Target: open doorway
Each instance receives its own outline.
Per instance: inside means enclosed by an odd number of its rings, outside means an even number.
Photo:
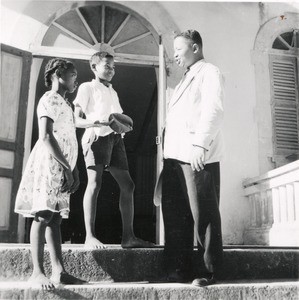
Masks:
[[[129,163],[130,173],[135,184],[135,210],[134,227],[137,237],[155,242],[156,220],[156,211],[152,201],[154,189],[156,169],[156,159],[157,149],[155,140],[157,135],[157,79],[155,67],[151,66],[140,66],[125,64],[116,64],[116,73],[112,81],[113,87],[117,91],[123,111],[134,120],[134,130],[126,135],[124,139]],[[102,187],[98,199],[96,226],[96,234],[103,243],[110,244],[121,244],[121,218],[118,206],[119,200],[119,189],[116,182],[109,172],[104,172]],[[84,243],[85,237],[83,210],[83,197],[87,183],[86,170],[80,142],[84,129],[77,129],[79,148],[78,165],[81,183],[78,191],[71,196],[71,210],[69,218],[62,223],[62,236],[63,242]],[[78,80],[79,84],[93,79],[93,74],[90,69],[88,60],[73,60],[78,71]],[[46,90],[43,77],[45,65],[49,59],[44,59],[38,78],[36,90],[35,108],[40,98]],[[38,138],[37,118],[35,113],[33,126],[32,141],[32,148]],[[30,223],[27,223],[26,239],[28,242]],[[66,95],[70,100],[74,100],[76,93]]]

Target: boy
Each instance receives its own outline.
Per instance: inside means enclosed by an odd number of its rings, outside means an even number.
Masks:
[[[97,198],[101,187],[103,170],[107,168],[115,179],[120,187],[120,204],[119,204],[122,220],[122,237],[121,246],[125,248],[148,247],[152,246],[152,244],[135,237],[133,229],[134,207],[133,199],[134,187],[135,187],[128,170],[128,164],[122,135],[113,131],[109,126],[108,118],[111,113],[123,113],[122,109],[120,105],[118,96],[110,83],[115,73],[113,49],[105,51],[101,51],[94,54],[90,60],[90,66],[96,78],[90,82],[86,82],[81,85],[78,90],[77,96],[74,102],[75,106],[76,127],[86,128],[85,132],[82,139],[82,145],[85,162],[87,170],[88,182],[83,201],[86,234],[85,247],[94,249],[105,248],[107,247],[97,239],[95,233],[95,223],[97,202]],[[86,119],[81,118],[84,112]]]

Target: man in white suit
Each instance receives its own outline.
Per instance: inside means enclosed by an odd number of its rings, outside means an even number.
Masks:
[[[174,58],[178,65],[186,69],[184,76],[176,88],[168,105],[164,138],[164,159],[162,193],[162,209],[165,228],[165,245],[164,252],[165,262],[168,273],[168,281],[186,281],[190,280],[192,265],[191,259],[193,250],[193,228],[195,228],[200,259],[200,264],[192,275],[193,285],[198,286],[204,286],[215,283],[215,275],[221,266],[223,250],[222,246],[221,223],[219,207],[220,173],[220,161],[222,154],[222,146],[221,129],[223,117],[223,93],[222,76],[217,67],[205,61],[203,56],[201,35],[194,30],[188,30],[174,37]]]

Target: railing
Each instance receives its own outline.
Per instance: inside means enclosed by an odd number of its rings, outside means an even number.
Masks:
[[[245,194],[248,198],[250,203],[250,223],[244,234],[244,244],[250,244],[276,246],[299,246],[299,160],[270,171],[263,175],[243,181],[243,185]]]

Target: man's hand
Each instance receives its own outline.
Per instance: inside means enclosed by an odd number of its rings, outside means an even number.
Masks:
[[[206,149],[203,148],[199,146],[194,146],[193,144],[193,148],[191,156],[191,167],[194,172],[196,170],[199,171],[204,169],[205,160],[205,157]]]

